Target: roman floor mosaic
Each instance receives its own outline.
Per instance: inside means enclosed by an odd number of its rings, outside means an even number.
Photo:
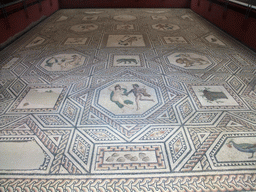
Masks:
[[[58,11],[6,48],[1,51],[0,106],[0,191],[106,191],[110,192],[161,191],[256,191],[256,58],[253,52],[188,9],[74,9]]]

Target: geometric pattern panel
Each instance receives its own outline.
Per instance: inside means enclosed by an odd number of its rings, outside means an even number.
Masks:
[[[46,115],[37,114],[39,115],[35,115],[35,117],[37,117],[39,121],[43,124],[44,127],[50,127],[54,128],[66,126],[70,127],[71,125],[66,121],[64,120],[66,119],[61,118],[60,115],[56,114]]]
[[[9,88],[17,95],[18,95],[26,85],[20,80],[19,79]]]
[[[178,105],[178,109],[177,109],[179,113],[182,120],[184,121],[188,119],[195,111],[193,108],[193,106],[191,102],[192,101],[189,101],[188,99],[182,102],[182,103]]]
[[[69,148],[67,156],[74,159],[75,163],[74,163],[77,167],[82,169],[86,172],[88,172],[90,169],[91,158],[92,156],[93,144],[87,139],[78,132],[75,132],[75,134],[71,141],[70,148]]]
[[[218,112],[203,112],[205,113],[200,112],[198,113],[191,118],[190,119],[186,124],[189,125],[196,125],[209,124],[213,124],[219,116],[222,113]]]
[[[233,114],[237,115],[255,124],[256,124],[256,113],[254,112],[234,112]]]
[[[146,132],[142,134],[142,137],[138,138],[140,142],[158,141],[160,142],[166,140],[166,138],[178,128],[176,127],[164,125],[163,126],[159,125],[161,126],[152,126],[148,127]]]
[[[85,136],[89,138],[95,143],[115,142],[124,142],[124,140],[122,139],[116,134],[111,131],[111,127],[99,126],[91,126],[93,127],[80,128],[81,132],[85,134]]]
[[[72,121],[70,122],[75,123],[76,119],[77,120],[79,109],[78,107],[68,100],[67,99],[64,105],[63,109],[61,113],[63,116],[64,117],[68,119],[66,120]]]
[[[176,133],[172,135],[168,141],[166,142],[167,148],[168,153],[170,154],[169,157],[171,158],[169,158],[172,170],[174,170],[176,171],[181,168],[182,165],[184,160],[185,162],[187,157],[188,159],[189,155],[190,152],[193,151],[193,146],[192,148],[186,137],[186,135],[182,127]]]

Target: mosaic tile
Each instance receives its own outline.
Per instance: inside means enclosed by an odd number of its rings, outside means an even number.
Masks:
[[[255,132],[256,128],[255,53],[242,45],[188,9],[82,9],[72,10],[64,9],[57,12],[25,34],[22,39],[9,45],[8,50],[3,50],[4,59],[1,63],[0,88],[0,191],[153,191],[175,191],[179,192],[190,191],[256,191],[256,137]]]

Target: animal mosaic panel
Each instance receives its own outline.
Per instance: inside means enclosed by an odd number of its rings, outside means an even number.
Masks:
[[[108,35],[107,40],[106,47],[145,47],[146,45],[144,40],[143,35]]]
[[[75,25],[70,28],[72,31],[79,32],[87,32],[95,30],[99,27],[98,26],[94,24],[78,24],[80,25]]]
[[[116,28],[118,30],[133,30],[134,29],[134,25],[130,24],[120,24],[122,25],[117,25]]]
[[[114,16],[113,19],[119,21],[124,21],[122,22],[135,20],[137,19],[136,16],[132,15],[116,15],[118,16]]]
[[[113,58],[113,63],[111,63],[113,67],[123,67],[128,66],[126,67],[131,66],[133,67],[140,66],[141,68],[142,64],[142,63],[140,55],[114,55]]]
[[[78,44],[82,45],[86,43],[87,39],[88,38],[74,38],[70,37],[72,38],[68,38],[65,42],[64,44],[69,45],[76,44],[80,45]]]
[[[183,38],[185,37],[178,36],[176,37],[163,37],[164,43],[169,44],[174,44],[174,43],[178,44],[183,43],[187,43],[187,41]]]
[[[77,67],[82,65],[84,63],[85,59],[85,57],[78,54],[59,54],[45,59],[40,66],[48,71],[65,71],[70,70]],[[69,42],[72,42],[72,40],[69,40]]]
[[[166,23],[160,23],[152,25],[152,28],[160,31],[174,31],[179,29],[181,28],[177,25],[170,24]]]
[[[0,52],[1,73],[0,78],[0,191],[131,191],[169,191],[181,192],[190,191],[256,191],[256,58],[256,54],[188,9],[65,9],[57,12]]]
[[[193,53],[176,53],[167,57],[170,63],[185,69],[187,68],[194,69],[204,69],[211,65],[213,63],[205,56]],[[182,41],[183,44],[185,40],[181,38],[179,38],[178,41]],[[167,39],[170,40],[166,42],[172,42],[172,39]]]

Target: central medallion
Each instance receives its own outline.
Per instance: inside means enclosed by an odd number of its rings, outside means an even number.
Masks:
[[[152,112],[162,104],[161,98],[159,94],[160,94],[158,88],[145,82],[136,81],[130,81],[128,82],[122,81],[106,85],[103,87],[99,88],[96,92],[94,103],[95,106],[114,118],[134,118],[143,117],[147,115]]]

